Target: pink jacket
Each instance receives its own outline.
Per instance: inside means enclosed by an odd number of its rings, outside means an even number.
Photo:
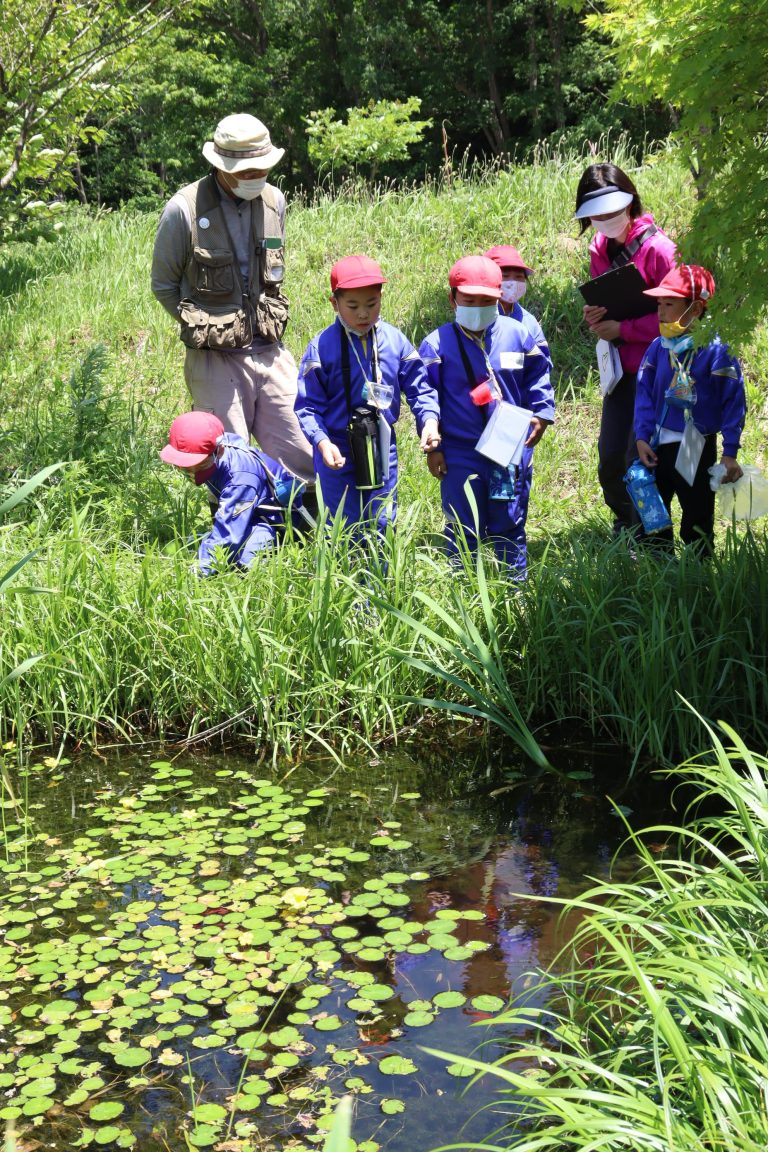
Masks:
[[[631,259],[649,287],[656,287],[676,262],[676,247],[674,242],[660,229],[643,244]],[[657,313],[653,312],[643,317],[621,321],[620,332],[623,343],[618,346],[624,372],[637,372],[645,351],[651,342],[659,336]],[[608,238],[604,235],[596,232],[590,245],[590,274],[593,278],[610,270],[611,261],[607,253]],[[625,243],[629,243],[634,237],[655,222],[651,214],[645,214],[633,220]]]

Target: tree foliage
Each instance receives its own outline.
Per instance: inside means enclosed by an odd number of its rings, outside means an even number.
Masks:
[[[717,312],[723,314],[721,326],[732,337],[752,329],[763,311],[768,287],[768,9],[768,0],[604,0],[605,13],[586,16],[587,28],[604,30],[610,39],[618,73],[616,93],[642,106],[659,99],[673,107],[677,138],[693,173],[699,196],[690,231],[681,243],[685,259],[712,267],[718,282]]]
[[[72,185],[72,167],[79,145],[103,139],[103,123],[129,100],[129,69],[135,58],[133,51],[139,42],[150,40],[170,17],[191,4],[192,0],[148,0],[138,4],[125,0],[6,0],[0,25],[0,194],[12,185],[16,192],[40,188],[57,193]]]
[[[419,142],[425,129],[432,126],[432,120],[415,121],[411,118],[420,110],[421,100],[417,97],[410,97],[404,101],[373,100],[365,108],[348,108],[346,123],[335,118],[335,109],[328,108],[310,113],[305,119],[306,129],[309,139],[309,157],[320,171],[327,170],[355,171],[362,167],[367,169],[371,179],[376,180],[382,166],[394,161],[407,159],[411,146]]]
[[[606,129],[630,129],[636,136],[665,134],[667,121],[656,113],[626,105],[607,110],[605,97],[615,78],[615,65],[608,59],[602,34],[586,29],[580,17],[550,0],[220,0],[192,18],[183,13],[169,25],[153,54],[143,54],[132,71],[133,103],[110,120],[108,138],[83,149],[84,189],[92,202],[114,204],[131,197],[145,204],[200,174],[200,148],[221,117],[233,111],[252,111],[268,125],[274,140],[287,150],[278,174],[285,187],[311,187],[320,173],[309,149],[317,140],[305,132],[306,119],[314,109],[331,124],[337,117],[324,109],[367,109],[372,102],[402,103],[411,97],[421,100],[420,118],[433,122],[409,148],[407,157],[388,160],[387,174],[397,179],[415,179],[442,166],[445,152],[491,158],[522,150],[549,136],[596,140]]]

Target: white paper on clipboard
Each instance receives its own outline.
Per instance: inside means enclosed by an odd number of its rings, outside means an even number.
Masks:
[[[507,467],[521,462],[524,445],[529,433],[530,423],[533,416],[532,411],[522,408],[505,401],[500,401],[496,405],[481,436],[474,447],[479,453],[502,467]]]

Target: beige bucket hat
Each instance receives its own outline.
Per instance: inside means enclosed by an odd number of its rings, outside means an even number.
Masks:
[[[249,114],[233,114],[222,119],[216,127],[213,140],[205,143],[202,150],[203,155],[214,167],[231,174],[250,169],[267,170],[276,165],[284,156],[284,149],[276,148],[272,145],[269,132],[262,122]]]

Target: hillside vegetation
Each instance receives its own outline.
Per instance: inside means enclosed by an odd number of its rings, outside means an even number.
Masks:
[[[429,621],[451,641],[437,661],[503,708],[505,692],[530,723],[572,718],[631,747],[635,757],[667,758],[701,737],[678,692],[708,717],[727,719],[747,735],[764,732],[767,586],[764,533],[722,533],[720,558],[711,567],[632,557],[611,542],[597,486],[595,446],[599,409],[592,340],[582,330],[577,284],[587,276],[587,239],[578,239],[572,217],[574,188],[585,157],[540,154],[533,164],[455,174],[452,181],[401,191],[352,185],[289,208],[287,288],[294,308],[286,341],[298,360],[309,337],[331,320],[327,269],[340,255],[363,250],[380,260],[388,276],[383,314],[416,341],[447,316],[446,273],[458,255],[513,241],[536,270],[525,303],[540,319],[552,347],[560,415],[539,447],[529,525],[533,545],[531,580],[515,597],[490,564],[481,574],[451,572],[439,551],[440,503],[406,418],[401,427],[401,515],[386,574],[370,556],[376,610],[355,577],[361,563],[344,541],[291,541],[248,573],[199,582],[190,571],[189,537],[206,526],[205,499],[156,458],[172,418],[187,407],[180,341],[148,287],[156,215],[118,213],[78,218],[52,243],[5,245],[0,273],[0,376],[3,382],[0,472],[8,489],[49,463],[70,463],[0,530],[0,574],[30,552],[35,555],[4,588],[0,634],[0,727],[3,737],[102,739],[105,733],[176,738],[213,729],[285,752],[314,737],[335,745],[396,733],[422,710],[408,700],[445,692],[429,669],[430,650],[404,616]],[[637,168],[619,146],[611,155],[634,175],[645,205],[674,237],[685,234],[693,192],[674,150],[659,150]],[[751,401],[744,460],[764,464],[766,333],[760,330],[741,353]],[[42,657],[23,677],[9,678],[11,670],[34,655]],[[488,652],[472,650],[471,628],[489,642]],[[464,689],[455,683],[446,693],[461,703]]]

